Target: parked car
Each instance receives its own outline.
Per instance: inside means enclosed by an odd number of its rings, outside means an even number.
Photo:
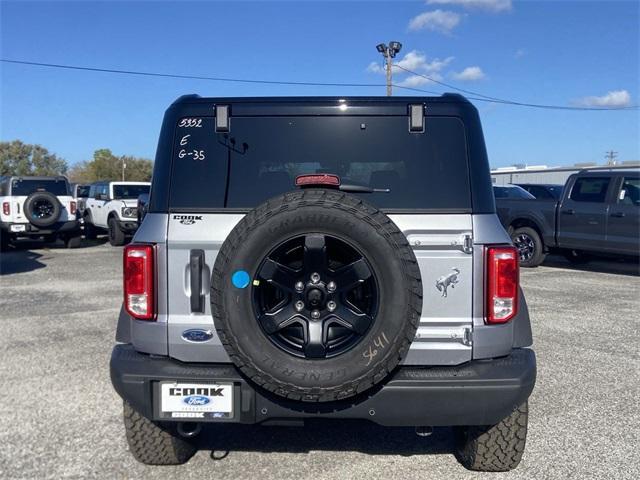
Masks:
[[[77,206],[75,200],[71,197],[68,182],[65,177],[19,176],[4,176],[0,181],[0,202],[2,209],[0,216],[0,244],[2,250],[6,250],[10,243],[20,237],[41,238],[47,242],[54,242],[58,239],[62,239],[67,247],[71,248],[78,247],[81,242],[80,228],[75,216]]]
[[[514,184],[517,186],[522,188],[531,194],[537,199],[552,200],[560,200],[564,186],[565,185],[551,184]]]
[[[109,243],[114,246],[120,246],[125,244],[128,236],[132,235],[138,229],[137,214],[137,200],[140,195],[149,192],[150,182],[98,182],[91,185],[89,195],[86,201],[84,216],[84,226],[85,236],[90,239],[96,238],[98,234],[104,231],[108,232]]]
[[[72,196],[75,200],[77,205],[76,213],[77,219],[83,219],[85,206],[86,206],[86,199],[89,196],[90,184],[79,184],[71,183],[70,186]]]
[[[496,197],[497,212],[501,222],[510,234],[514,244],[518,247],[521,265],[527,267],[534,267],[540,265],[549,251],[560,251],[572,262],[585,262],[594,254],[620,255],[637,257],[640,253],[640,169],[610,170],[582,171],[569,177],[560,200],[537,200]]]
[[[193,438],[204,424],[302,423],[306,419],[366,419],[385,426],[413,426],[426,435],[432,426],[455,426],[458,458],[468,469],[502,471],[517,467],[523,453],[527,428],[527,400],[534,386],[536,369],[527,305],[519,286],[517,251],[496,217],[487,157],[478,112],[463,96],[447,94],[441,97],[303,98],[219,98],[181,97],[166,111],[160,137],[147,216],[124,253],[124,308],[120,316],[111,361],[111,380],[124,402],[124,422],[130,450],[136,459],[147,464],[184,464],[197,450]]]

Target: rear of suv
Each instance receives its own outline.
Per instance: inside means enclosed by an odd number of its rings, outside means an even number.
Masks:
[[[503,471],[517,467],[524,451],[528,413],[527,400],[534,386],[536,370],[527,305],[519,285],[517,253],[496,216],[484,141],[477,110],[461,96],[448,94],[432,98],[221,98],[181,97],[167,110],[160,135],[148,211],[131,245],[124,249],[124,299],[111,360],[111,381],[124,402],[125,429],[131,452],[139,461],[151,464],[185,463],[196,451],[193,439],[203,425],[302,422],[309,418],[369,420],[384,426],[412,426],[422,433],[435,426],[455,426],[457,458],[470,470]]]
[[[2,251],[6,249],[11,242],[19,238],[41,238],[48,242],[54,242],[58,239],[62,239],[67,247],[78,247],[81,242],[81,235],[79,223],[76,218],[77,202],[71,195],[69,183],[65,177],[21,176],[7,176],[0,179],[0,203],[2,207],[0,214],[0,239]]]

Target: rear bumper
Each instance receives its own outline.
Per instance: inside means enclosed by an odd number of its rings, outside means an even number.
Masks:
[[[365,419],[386,426],[419,426],[490,425],[498,422],[529,397],[534,387],[536,375],[536,363],[534,351],[527,349],[514,349],[509,356],[492,360],[476,360],[457,367],[399,367],[383,384],[354,399],[326,404],[310,404],[284,400],[267,393],[245,380],[231,364],[206,365],[188,364],[164,357],[154,357],[136,352],[131,345],[118,345],[113,349],[110,366],[112,382],[117,393],[143,415],[153,420],[181,421],[185,419],[168,419],[160,413],[159,381],[169,381],[197,383],[218,382],[234,383],[234,417],[229,419],[198,419],[198,421],[230,422],[252,424],[272,420],[297,420],[310,418]]]
[[[38,227],[28,223],[2,223],[1,226],[2,230],[12,235],[20,237],[38,236],[56,234],[71,234],[75,233],[80,234],[80,224],[76,219],[71,221],[63,222],[58,222],[48,227]],[[24,226],[24,231],[14,231],[15,226]]]

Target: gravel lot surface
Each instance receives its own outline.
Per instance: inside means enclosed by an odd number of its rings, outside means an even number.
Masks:
[[[407,428],[388,429],[360,423],[314,423],[304,428],[264,427],[217,428],[203,434],[201,451],[184,467],[147,467],[135,462],[127,450],[121,416],[121,403],[110,384],[108,366],[121,299],[121,249],[95,242],[77,250],[66,250],[62,246],[46,248],[33,241],[1,256],[0,339],[2,358],[0,365],[0,478],[118,478],[315,479],[414,479],[478,478],[492,475],[468,472],[454,460],[451,429],[436,429],[432,437],[420,438]],[[531,311],[538,364],[538,382],[530,402],[530,421],[526,452],[519,469],[493,478],[592,478],[605,479],[638,478],[640,470],[638,451],[639,407],[639,368],[640,278],[637,265],[597,260],[577,270],[558,257],[552,257],[543,267],[522,271],[522,281]],[[210,451],[223,459],[212,460]]]

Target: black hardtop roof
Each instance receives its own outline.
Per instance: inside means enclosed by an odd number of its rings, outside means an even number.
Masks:
[[[195,94],[189,94],[180,96],[173,104],[209,103],[216,104],[253,103],[267,103],[271,104],[284,103],[288,104],[297,103],[305,103],[330,104],[341,103],[390,104],[431,103],[470,103],[464,96],[454,93],[445,93],[440,96],[398,96],[394,97],[382,96],[273,96],[251,97],[205,97]]]
[[[1,177],[3,181],[9,181],[14,179],[23,180],[35,180],[39,181],[44,180],[68,181],[67,177],[61,175],[57,176],[31,176],[11,175]]]
[[[181,96],[170,106],[167,112],[175,112],[177,118],[193,116],[206,116],[214,114],[214,105],[228,105],[230,109],[230,116],[274,116],[299,115],[303,116],[340,115],[354,115],[393,116],[408,115],[408,106],[412,104],[421,104],[425,106],[425,116],[456,116],[471,122],[477,115],[477,110],[463,95],[446,93],[441,96],[432,97],[422,96],[398,96],[394,97],[364,96],[323,96],[273,97],[203,97],[194,94]],[[349,107],[346,111],[344,105]]]

